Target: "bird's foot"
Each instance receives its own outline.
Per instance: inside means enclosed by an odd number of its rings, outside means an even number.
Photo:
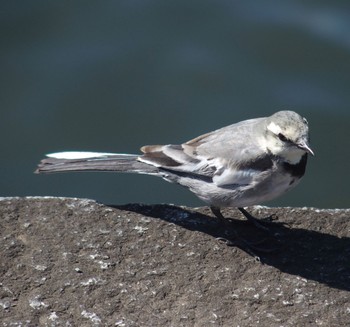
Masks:
[[[255,225],[258,228],[265,231],[270,232],[270,228],[267,227],[266,224],[268,225],[272,223],[273,221],[278,220],[278,219],[277,215],[273,214],[267,217],[263,218],[257,218],[252,215],[243,208],[238,208],[241,212],[247,219],[249,221]]]
[[[245,239],[238,235],[236,231],[232,229],[232,224],[231,219],[226,219],[222,214],[219,208],[211,207],[212,211],[219,220],[223,226],[225,230],[226,237],[218,237],[217,240],[224,242],[228,246],[234,246],[239,248],[254,257],[257,261],[261,262],[260,256],[256,253],[268,253],[273,252],[277,250],[277,248],[267,248],[259,245],[267,241],[267,237],[255,242],[249,241]],[[270,232],[270,230],[254,217],[244,210],[245,209],[240,208],[240,209],[243,214],[247,213],[249,216],[248,220],[254,223],[257,228],[261,229],[266,232],[266,231]],[[276,219],[276,218],[272,216],[266,219],[268,223]]]
[[[257,218],[252,215],[243,208],[238,208],[245,217],[258,228],[264,231],[269,232],[270,232],[270,230],[265,224],[269,225],[269,224],[278,219],[277,215],[273,214],[267,217],[263,218]],[[211,207],[211,209],[214,214],[223,224],[227,224],[227,222],[231,222],[233,220],[229,218],[225,218],[222,214],[219,208],[215,207]]]

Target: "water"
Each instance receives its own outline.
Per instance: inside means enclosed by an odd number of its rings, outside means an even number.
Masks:
[[[0,90],[1,94],[0,145],[1,151],[0,196],[50,195],[94,198],[105,203],[121,204],[133,202],[182,204],[195,206],[203,204],[185,189],[149,176],[87,173],[40,176],[31,173],[45,153],[67,150],[81,150],[134,153],[144,144],[181,143],[198,135],[243,119],[269,115],[281,109],[292,109],[307,117],[310,123],[312,143],[316,156],[310,160],[304,181],[293,191],[268,205],[286,206],[349,207],[349,112],[350,94],[350,8],[346,1],[303,2],[299,1],[133,1],[110,2],[68,1],[53,2],[39,1],[21,2],[9,1],[1,5],[0,19],[1,61]]]

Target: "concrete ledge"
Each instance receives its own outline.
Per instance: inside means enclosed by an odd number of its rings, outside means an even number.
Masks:
[[[3,326],[202,326],[344,326],[350,323],[350,210],[320,210],[312,208],[277,208],[255,207],[250,209],[253,214],[262,217],[275,214],[280,218],[269,227],[276,237],[269,237],[242,218],[237,210],[226,210],[223,215],[239,219],[232,224],[239,234],[252,241],[267,238],[261,246],[277,249],[271,253],[260,253],[263,264],[256,262],[253,257],[239,249],[227,246],[215,238],[225,236],[225,232],[213,217],[207,207],[189,208],[166,205],[148,205],[134,204],[119,206],[108,206],[84,199],[37,197],[21,198],[0,198],[1,229],[0,258],[0,320]]]

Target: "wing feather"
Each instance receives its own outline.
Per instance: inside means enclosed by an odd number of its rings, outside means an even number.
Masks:
[[[202,135],[181,145],[165,145],[145,146],[141,149],[144,153],[137,160],[177,173],[182,176],[193,176],[193,178],[208,177],[217,185],[223,187],[251,184],[256,177],[262,172],[272,166],[272,162],[261,146],[257,137],[262,125],[263,118],[258,118],[245,121],[222,128],[213,132]]]

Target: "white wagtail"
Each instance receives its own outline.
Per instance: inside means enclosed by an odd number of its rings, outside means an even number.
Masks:
[[[243,207],[254,205],[276,198],[297,185],[305,172],[308,153],[314,155],[309,145],[309,133],[307,120],[295,112],[291,111],[279,111],[271,116],[242,121],[200,136],[180,145],[148,145],[141,148],[142,154],[127,154],[84,152],[61,152],[49,154],[38,166],[36,173],[48,173],[78,171],[100,171],[137,173],[153,175],[161,177],[167,181],[177,183],[187,188],[210,206],[212,211],[219,219],[224,220],[219,208],[228,207],[237,207],[247,219],[256,222],[255,218],[248,213]]]

